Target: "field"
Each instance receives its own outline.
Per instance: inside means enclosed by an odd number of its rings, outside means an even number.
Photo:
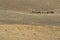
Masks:
[[[27,25],[16,25],[18,24],[11,25],[3,24],[5,25],[0,25],[0,40],[60,40],[60,27],[58,26],[50,26],[46,25],[44,26],[39,26]]]
[[[6,10],[13,10],[26,12],[31,12],[33,10],[45,11],[50,10],[54,10],[58,11],[55,9],[60,9],[60,0],[0,0],[0,9],[3,10],[1,9]]]
[[[33,25],[55,25],[59,26],[60,24],[60,1],[58,0],[44,0],[46,1],[42,0],[0,0],[0,24],[20,24]],[[33,10],[41,11],[45,12],[43,11],[49,11],[53,10],[54,12],[54,14],[42,14],[42,15],[35,13],[37,14],[32,13]]]
[[[60,40],[60,0],[0,0],[0,40]],[[43,12],[48,11],[52,11],[55,13],[53,14],[44,14],[46,13],[40,14],[36,13],[32,13],[32,11],[42,11]]]
[[[9,10],[0,10],[0,24],[20,24],[33,25],[51,25],[56,26],[54,25],[59,26],[60,26],[60,14],[36,14],[25,12],[20,12]]]

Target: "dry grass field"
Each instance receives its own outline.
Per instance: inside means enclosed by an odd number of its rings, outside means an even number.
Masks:
[[[0,0],[0,40],[60,40],[60,0]],[[52,11],[50,10],[54,11],[54,14],[39,14],[35,13],[37,14],[31,12],[35,10],[36,11],[43,11],[41,12],[48,11]]]
[[[33,25],[53,25],[56,26],[54,25],[60,26],[60,14],[34,14],[23,12],[14,11],[10,10],[0,10],[0,24],[20,24]]]
[[[58,26],[46,26],[48,25],[43,26],[39,26],[27,25],[21,25],[13,24],[15,25],[10,25],[4,24],[6,25],[0,25],[0,40],[60,40],[60,27]]]
[[[47,10],[45,11],[50,10],[60,9],[60,0],[0,0],[0,9],[3,10],[1,9],[6,10],[13,10],[20,11],[31,12],[31,11],[36,9],[37,10],[43,11],[44,9],[44,11]]]

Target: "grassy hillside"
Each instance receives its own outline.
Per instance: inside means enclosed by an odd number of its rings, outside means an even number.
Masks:
[[[20,12],[9,10],[0,10],[0,24],[25,24],[32,25],[30,24],[35,25],[60,25],[60,14],[29,14],[28,12],[28,14],[24,12]]]
[[[0,0],[0,40],[60,40],[60,0]],[[55,14],[32,14],[31,11],[34,10],[36,10],[34,9],[41,11],[55,10],[54,11]]]
[[[34,9],[41,10],[53,10],[60,7],[60,0],[0,0],[0,9],[3,9],[8,10],[6,9],[13,10],[25,11],[29,12],[28,11],[30,12],[33,8],[34,11]]]
[[[30,24],[36,25],[37,24],[37,25],[60,25],[60,14],[57,15],[57,13],[52,15],[50,14],[48,15],[46,14],[46,15],[43,14],[43,15],[40,15],[40,14],[33,14],[31,13],[32,10],[35,10],[35,9],[40,11],[41,10],[41,11],[54,10],[55,13],[58,10],[60,12],[60,8],[59,7],[60,7],[60,1],[59,0],[0,0],[0,24],[29,24],[30,25]],[[58,9],[56,10],[56,9]]]

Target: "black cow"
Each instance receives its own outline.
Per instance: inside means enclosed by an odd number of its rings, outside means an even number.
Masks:
[[[34,13],[38,14],[36,13],[41,14],[54,14],[54,11],[45,11],[47,12],[43,11],[42,12],[40,11],[32,11],[32,13]]]

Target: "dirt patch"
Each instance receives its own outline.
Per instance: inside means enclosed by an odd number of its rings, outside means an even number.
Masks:
[[[0,40],[60,40],[60,27],[56,26],[39,26],[27,25],[0,25]]]

